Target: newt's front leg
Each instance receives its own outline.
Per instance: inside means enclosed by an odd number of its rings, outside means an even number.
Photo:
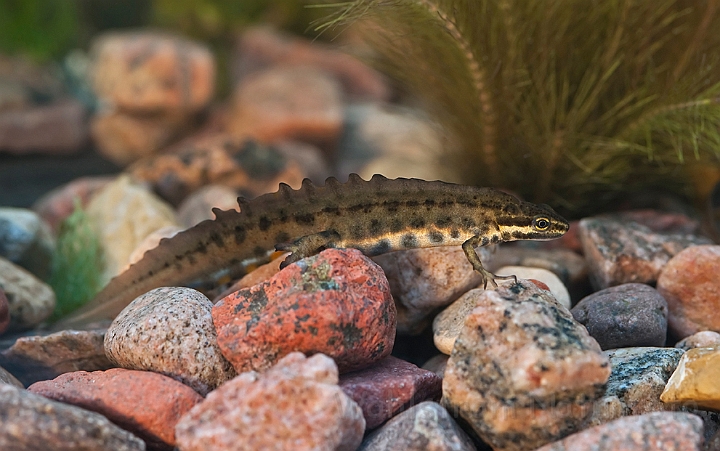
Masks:
[[[468,260],[476,271],[477,271],[481,274],[483,282],[483,287],[487,288],[488,280],[495,287],[497,287],[496,279],[505,280],[513,279],[517,284],[517,277],[513,275],[507,276],[499,276],[490,272],[484,268],[480,259],[475,250],[481,243],[482,239],[480,236],[476,235],[467,240],[462,244],[462,248]]]
[[[301,237],[290,243],[281,243],[276,245],[275,248],[278,251],[290,251],[291,253],[280,265],[281,269],[304,258],[314,255],[325,249],[336,247],[335,243],[340,240],[340,236],[335,230],[330,230],[308,235]]]

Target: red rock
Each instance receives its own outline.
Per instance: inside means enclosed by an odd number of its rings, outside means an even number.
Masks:
[[[332,74],[342,85],[344,91],[350,98],[372,100],[388,100],[390,93],[388,85],[379,73],[351,56],[324,45],[278,32],[265,27],[254,27],[246,30],[239,38],[236,47],[233,69],[235,79],[239,80],[254,72],[274,66],[297,68],[310,66],[318,68]]]
[[[340,386],[349,397],[359,404],[363,412],[367,429],[373,429],[387,420],[403,409],[426,400],[437,400],[441,397],[442,379],[433,372],[419,368],[413,364],[397,358],[390,356],[368,368],[354,372],[344,374],[340,379]]]
[[[286,139],[295,139],[312,142],[329,147],[336,145],[341,133],[343,124],[343,108],[341,87],[333,78],[318,70],[310,68],[275,68],[255,73],[243,80],[236,89],[233,99],[233,112],[228,120],[228,132],[240,138],[252,138],[264,143],[268,143]]]
[[[280,360],[275,367],[262,374],[251,372],[242,374],[224,384],[207,396],[206,400],[194,407],[178,424],[176,430],[179,448],[185,451],[204,451],[210,449],[217,451],[291,450],[296,451],[351,451],[357,449],[361,442],[365,424],[361,409],[337,387],[338,377],[337,365],[328,357],[320,354],[307,358],[299,353],[291,353]]]
[[[660,274],[656,288],[667,301],[669,309],[668,324],[670,330],[679,338],[684,338],[695,333],[705,330],[720,331],[720,302],[717,294],[720,290],[720,280],[717,276],[720,263],[720,246],[716,245],[692,246],[679,253],[667,263]]]
[[[97,177],[83,177],[72,181],[43,195],[40,199],[36,201],[32,208],[54,231],[58,231],[63,220],[64,220],[74,212],[76,198],[80,201],[81,206],[85,207],[89,202],[93,194],[108,184],[114,178],[110,176],[99,176]]]
[[[182,112],[194,111],[205,107],[214,94],[215,69],[214,60],[209,50],[203,46],[180,37],[152,32],[125,32],[106,34],[97,39],[92,46],[94,61],[92,83],[97,96],[109,102],[119,109],[126,110],[150,112],[176,110]]]
[[[565,451],[582,450],[605,451],[664,451],[668,450],[679,451],[700,451],[703,440],[703,428],[701,419],[693,414],[677,412],[656,412],[643,415],[623,417],[612,422],[590,428],[567,437],[561,440],[539,448],[534,451]]]
[[[46,105],[29,107],[0,112],[0,151],[5,151],[15,154],[42,153],[53,154],[69,154],[76,153],[82,150],[88,138],[88,129],[85,116],[86,112],[84,106],[78,102],[72,99]]]
[[[218,335],[218,343],[223,354],[239,372],[267,369],[283,356],[295,350],[310,354],[323,353],[335,359],[341,372],[360,369],[388,355],[392,349],[395,335],[396,311],[385,275],[379,267],[355,249],[330,249],[289,266],[267,281],[247,289],[241,290],[219,301],[212,309],[212,316]]]
[[[10,322],[9,305],[8,300],[3,289],[0,287],[0,335],[6,331],[8,327]]]
[[[169,447],[175,446],[175,426],[182,416],[204,398],[189,387],[166,376],[150,372],[130,370],[116,368],[105,371],[87,372],[82,371],[64,374],[51,381],[40,381],[28,387],[29,391],[51,399],[80,407],[102,414],[114,423],[135,434],[151,444]]]

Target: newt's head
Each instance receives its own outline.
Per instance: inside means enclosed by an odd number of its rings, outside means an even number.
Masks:
[[[509,203],[496,217],[496,221],[501,233],[502,241],[527,240],[547,240],[557,238],[563,235],[569,228],[568,222],[548,205],[542,204],[534,204],[529,202],[519,201],[515,203]]]

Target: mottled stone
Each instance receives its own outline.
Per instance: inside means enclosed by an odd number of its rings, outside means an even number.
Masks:
[[[18,208],[2,207],[0,211],[0,256],[26,269],[42,280],[48,280],[52,267],[52,260],[55,244],[49,228],[36,213],[31,210]]]
[[[381,428],[368,436],[363,442],[358,451],[475,451],[476,449],[471,440],[467,435],[457,424],[443,407],[434,402],[427,401],[419,404],[396,416]]]
[[[211,314],[212,303],[204,295],[190,288],[171,288],[155,289],[135,299],[117,316],[108,330],[104,342],[106,355],[111,361],[124,368],[158,372],[184,383],[203,395],[235,376],[235,372],[230,364],[223,356],[218,346]]]
[[[331,146],[335,146],[342,130],[343,116],[342,90],[339,83],[332,77],[319,70],[308,67],[300,68],[285,68],[279,67],[256,72],[243,79],[237,87],[232,100],[233,111],[228,121],[228,130],[234,135],[241,138],[252,138],[265,143],[286,139],[296,139]]]
[[[24,388],[23,384],[12,374],[0,366],[0,384],[9,384],[20,388]]]
[[[422,368],[433,372],[442,379],[443,379],[449,356],[445,354],[438,354],[425,362],[422,366]]]
[[[588,424],[593,426],[609,422],[623,416],[638,415],[667,409],[660,400],[660,396],[670,376],[675,369],[682,355],[682,351],[671,348],[644,347],[611,350],[603,352],[610,359],[612,370],[607,386],[602,398],[597,401],[591,417],[588,420]]]
[[[12,154],[21,155],[38,153],[54,155],[66,155],[80,152],[84,147],[88,139],[88,129],[86,119],[86,109],[79,101],[68,99],[43,105],[37,105],[0,111],[0,152],[7,152]]]
[[[73,406],[57,402],[8,384],[0,384],[0,411],[3,419],[0,423],[0,449],[8,451],[48,450],[59,451],[126,451],[145,450],[145,443],[130,433],[116,426],[102,415]]]
[[[227,450],[291,449],[295,451],[355,450],[361,442],[365,424],[360,407],[343,393],[337,385],[338,379],[337,367],[331,359],[321,354],[308,358],[299,353],[291,353],[279,361],[276,366],[262,374],[251,372],[244,373],[222,385],[181,419],[176,428],[178,447],[184,451]]]
[[[89,371],[104,370],[115,366],[105,356],[103,344],[105,334],[104,330],[92,330],[84,331],[66,330],[47,335],[41,335],[22,337],[18,338],[11,347],[0,353],[0,364],[12,370],[25,385],[29,385],[40,380],[51,379],[63,373],[78,371]]]
[[[379,100],[389,100],[390,89],[383,77],[376,71],[348,54],[317,42],[313,42],[264,27],[257,26],[246,29],[238,38],[232,67],[234,78],[239,80],[257,71],[276,66],[295,68],[311,66],[320,69],[333,76],[341,83],[344,93],[352,99]]]
[[[626,417],[576,433],[559,441],[539,448],[534,451],[569,451],[582,450],[605,451],[701,451],[703,442],[702,425],[702,420],[693,414],[677,412],[656,412],[642,415]]]
[[[57,401],[73,405],[102,414],[114,423],[133,433],[144,440],[150,445],[167,448],[175,446],[175,427],[180,418],[204,398],[189,387],[166,376],[152,372],[129,370],[116,368],[105,371],[87,372],[83,371],[63,374],[51,381],[40,381],[28,387],[29,391]]]
[[[240,210],[237,200],[238,196],[238,192],[233,188],[227,186],[216,184],[211,184],[200,188],[185,198],[178,207],[177,214],[178,220],[183,226],[188,228],[196,225],[205,220],[212,219],[216,217],[212,210],[215,208],[222,210]]]
[[[677,348],[686,351],[695,348],[720,348],[720,333],[712,331],[701,331],[687,337],[675,344],[675,348]]]
[[[524,450],[538,447],[576,432],[591,412],[594,401],[601,395],[610,372],[610,364],[595,341],[580,324],[574,321],[570,312],[552,298],[551,294],[527,281],[520,280],[518,284],[500,286],[496,291],[485,291],[478,299],[476,307],[467,317],[463,328],[456,341],[445,372],[443,384],[443,401],[450,411],[456,412],[468,422],[481,438],[496,450]]]
[[[0,256],[0,287],[4,292],[8,302],[9,309],[10,323],[7,330],[14,331],[29,329],[45,320],[51,315],[56,303],[55,294],[49,286],[29,272],[5,259]]]
[[[127,110],[149,112],[164,110],[194,111],[205,107],[214,95],[215,69],[214,58],[207,48],[199,44],[177,36],[144,31],[139,32],[113,32],[102,35],[93,42],[91,51],[93,55],[92,80],[93,89],[98,97],[120,109]]]
[[[660,397],[663,402],[667,404],[691,406],[697,408],[715,410],[720,410],[720,387],[717,382],[720,378],[720,349],[710,348],[697,348],[688,350],[684,353]]]
[[[395,308],[385,276],[379,267],[355,249],[330,249],[290,265],[267,281],[228,296],[217,303],[212,310],[213,321],[217,330],[219,346],[223,354],[234,366],[238,372],[267,369],[283,356],[291,352],[322,353],[334,358],[342,372],[360,369],[390,354],[393,346],[395,334]]]
[[[505,266],[499,268],[495,273],[501,275],[514,275],[519,279],[530,279],[537,280],[545,284],[556,300],[567,309],[571,309],[571,302],[569,292],[561,280],[552,272],[546,269],[521,266]]]
[[[590,280],[597,290],[620,284],[633,282],[651,284],[656,282],[661,270],[671,258],[687,247],[698,244],[710,243],[708,239],[692,234],[681,234],[656,232],[645,226],[627,219],[610,216],[600,216],[581,220],[578,226],[585,256],[589,269]]]
[[[177,226],[172,208],[144,187],[132,183],[128,176],[120,176],[97,193],[88,206],[87,213],[93,227],[98,235],[103,251],[105,266],[103,277],[106,282],[121,272],[129,260],[130,254],[148,235],[161,228],[169,226]]]
[[[627,347],[656,346],[664,346],[666,340],[668,307],[664,298],[653,288],[645,284],[629,283],[598,291],[582,299],[571,311],[575,319],[586,327],[591,336],[597,340],[603,350]]]
[[[296,157],[284,153],[277,145],[263,145],[244,139],[233,137],[225,133],[209,133],[188,138],[162,154],[144,159],[133,164],[128,170],[134,179],[147,183],[164,199],[174,205],[178,205],[189,195],[205,185],[218,184],[231,188],[248,197],[253,197],[277,190],[279,182],[283,182],[295,188],[299,188],[303,178],[308,175]]]
[[[394,252],[374,257],[374,261],[381,266],[387,277],[398,312],[398,334],[413,334],[421,332],[428,324],[431,314],[455,301],[458,297],[470,289],[476,287],[481,281],[480,275],[473,269],[460,247],[438,247]],[[478,253],[482,261],[487,262],[490,258],[490,251],[486,248],[481,248]]]
[[[658,280],[657,288],[667,301],[669,309],[668,325],[670,329],[677,337],[682,338],[704,330],[720,331],[720,304],[717,293],[720,292],[720,280],[717,276],[717,269],[720,264],[720,245],[704,245],[690,247],[679,253],[669,261],[662,271]]]
[[[74,180],[45,194],[33,204],[32,208],[43,220],[47,224],[57,233],[63,221],[74,212],[76,199],[79,201],[81,206],[85,207],[96,192],[113,180],[113,177],[107,176],[98,176],[96,177],[82,177]]]
[[[10,317],[9,302],[5,293],[1,286],[0,289],[0,336],[8,329],[10,321]]]
[[[393,416],[402,409],[426,400],[440,400],[442,379],[432,372],[419,368],[415,365],[392,356],[388,356],[372,366],[362,370],[344,374],[340,379],[340,388],[361,407],[366,423],[366,429],[373,429]]]

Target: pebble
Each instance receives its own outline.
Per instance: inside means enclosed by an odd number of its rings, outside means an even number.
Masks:
[[[520,280],[518,284],[504,285],[493,291],[484,291],[475,308],[467,317],[463,328],[456,341],[445,372],[443,384],[443,400],[445,407],[464,418],[483,440],[496,450],[520,450],[533,449],[577,431],[591,411],[595,400],[601,396],[611,370],[608,358],[601,353],[599,345],[562,305],[556,302],[550,293],[527,281]]]
[[[50,381],[40,381],[28,387],[29,391],[53,400],[77,406],[103,415],[113,422],[141,438],[150,446],[164,448],[171,448],[175,446],[175,427],[178,421],[195,405],[204,399],[189,387],[166,376],[151,372],[130,370],[116,368],[105,371],[87,372],[82,371],[64,374]]]
[[[435,373],[439,377],[443,379],[449,356],[445,354],[438,354],[431,358],[426,361],[422,366],[422,368]]]
[[[228,186],[216,184],[209,184],[198,189],[184,199],[177,209],[177,216],[180,223],[183,227],[188,228],[192,227],[205,220],[212,219],[216,217],[212,210],[216,208],[223,210],[232,210],[241,211],[237,201],[238,195],[236,190]]]
[[[38,214],[31,210],[19,208],[0,207],[0,256],[28,270],[42,280],[48,280],[52,269],[52,258],[55,247],[55,243],[49,228],[42,220]]]
[[[280,271],[280,265],[290,253],[285,252],[284,251],[267,263],[258,267],[250,272],[246,274],[217,296],[212,302],[215,303],[228,296],[240,290],[245,289],[266,281],[275,275]]]
[[[655,289],[645,284],[633,283],[627,283],[596,292],[582,299],[571,311],[575,320],[584,325],[590,334],[600,345],[603,350],[628,347],[657,346],[664,346],[666,340],[667,328],[668,305],[664,297]]]
[[[720,331],[720,305],[717,294],[720,290],[720,281],[717,276],[717,269],[720,264],[720,245],[702,245],[688,248],[677,254],[663,269],[658,280],[657,289],[666,298],[669,308],[669,316],[668,321],[670,330],[679,338],[684,338],[701,331],[708,330]]]
[[[477,304],[479,299],[485,290],[479,288],[468,291],[438,314],[433,321],[433,340],[436,347],[439,351],[449,356],[451,354],[454,344],[464,325],[466,317],[470,314]]]
[[[290,265],[267,281],[227,296],[212,307],[212,318],[218,333],[218,343],[223,354],[233,365],[238,373],[251,370],[262,371],[273,365],[278,359],[291,352],[323,353],[334,358],[341,372],[356,370],[367,366],[390,354],[395,338],[395,308],[385,276],[379,267],[356,249],[329,249],[318,254]]]
[[[461,248],[453,246],[409,250],[394,252],[377,256],[372,259],[381,266],[388,280],[398,311],[397,329],[399,334],[416,334],[421,332],[432,319],[431,315],[454,301],[464,293],[478,285],[481,280],[480,275],[474,271]],[[490,258],[490,251],[486,248],[480,248],[478,254],[485,264]]]
[[[695,348],[720,348],[720,333],[712,331],[701,331],[687,337],[675,344],[675,348],[677,348],[686,351]]]
[[[235,376],[235,372],[229,362],[225,360],[218,346],[211,313],[212,303],[204,295],[190,288],[167,287],[153,290],[135,299],[116,317],[107,332],[104,343],[106,356],[113,362],[123,368],[158,372],[184,383],[204,395]]]
[[[285,67],[278,67],[256,72],[242,79],[235,91],[232,102],[232,111],[228,121],[228,131],[239,138],[252,138],[264,143],[269,143],[282,140],[295,139],[317,144],[323,147],[335,147],[342,131],[343,123],[343,109],[342,88],[334,78],[321,70],[308,67],[299,68]]]
[[[559,277],[549,270],[542,268],[519,266],[502,266],[494,272],[500,275],[514,275],[519,279],[530,279],[537,280],[545,284],[556,300],[567,309],[571,309],[571,302],[569,292]]]
[[[11,373],[4,369],[5,368],[0,367],[0,384],[7,384],[15,386],[20,388],[24,388],[24,385]]]
[[[316,67],[331,75],[340,82],[346,96],[354,100],[364,100],[381,101],[389,99],[391,92],[387,82],[380,73],[346,53],[321,44],[287,34],[262,26],[246,28],[237,41],[232,62],[233,75],[236,81],[248,76],[250,74],[271,67],[297,68],[307,66]]]
[[[96,177],[83,177],[76,179],[45,194],[33,204],[32,208],[53,231],[57,234],[63,221],[75,211],[75,201],[79,200],[82,207],[85,207],[89,202],[92,196],[110,182],[114,178],[107,176],[98,176]]]
[[[720,378],[720,349],[712,348],[697,348],[688,350],[684,353],[663,391],[660,398],[666,404],[691,406],[697,408],[712,410],[720,410],[720,387],[717,382]]]
[[[149,235],[160,228],[178,225],[172,208],[147,189],[139,185],[132,183],[129,177],[122,175],[109,184],[96,194],[88,206],[87,213],[93,227],[97,234],[103,250],[105,265],[103,276],[105,283],[118,274],[127,265],[131,252]]]
[[[475,451],[476,449],[472,441],[453,419],[449,413],[438,403],[427,401],[412,407],[393,418],[381,428],[369,435],[363,442],[358,451]]]
[[[10,319],[9,302],[5,293],[1,286],[0,289],[0,336],[8,329],[10,323]]]
[[[222,385],[181,419],[176,428],[177,443],[182,451],[233,450],[287,449],[296,451],[355,450],[361,443],[365,425],[360,407],[338,388],[338,370],[332,359],[321,354],[308,358],[299,353],[291,353],[278,361],[276,365],[264,373],[246,372]]]
[[[588,420],[589,426],[594,426],[608,422],[624,416],[637,415],[658,411],[668,410],[660,400],[660,396],[670,376],[677,366],[683,353],[679,349],[654,347],[636,347],[611,350],[603,353],[610,359],[612,370],[604,394],[596,403],[592,416]]]
[[[188,138],[175,146],[172,151],[141,160],[131,166],[128,171],[134,179],[149,184],[155,192],[172,205],[178,205],[187,197],[202,187],[211,184],[219,184],[230,188],[248,197],[253,197],[269,192],[277,190],[279,182],[284,182],[295,188],[299,188],[303,179],[307,174],[297,158],[285,154],[276,146],[263,145],[244,139],[233,137],[225,133],[212,133],[208,135],[202,134]]]
[[[3,420],[0,424],[0,449],[7,451],[43,450],[50,449],[54,451],[108,451],[142,451],[146,449],[145,444],[141,439],[115,425],[102,415],[73,406],[57,402],[8,384],[0,384],[0,411],[3,415]]]
[[[52,379],[63,373],[78,371],[92,371],[109,369],[114,366],[107,358],[104,351],[103,342],[105,334],[103,330],[78,331],[66,330],[43,336],[39,335],[18,338],[11,347],[0,352],[0,364],[9,369],[27,386],[41,380]]]
[[[625,283],[637,283],[654,284],[657,280],[660,272],[670,259],[684,249],[693,245],[710,243],[708,239],[692,234],[685,234],[656,232],[646,226],[622,217],[606,216],[598,216],[581,220],[578,225],[579,233],[588,267],[591,282],[596,289],[602,289]]]
[[[440,400],[442,379],[430,371],[422,369],[411,363],[392,356],[388,356],[372,366],[362,370],[344,374],[340,378],[339,387],[361,407],[366,423],[366,430],[374,429],[403,409],[426,400]]]
[[[111,32],[97,37],[92,44],[91,52],[93,57],[92,78],[92,87],[97,96],[120,110],[139,112],[174,111],[191,112],[204,108],[213,97],[215,85],[215,66],[214,59],[209,49],[200,44],[178,36],[153,32],[139,31]]]
[[[0,287],[4,292],[8,302],[10,321],[7,331],[19,331],[29,329],[39,324],[52,314],[56,301],[55,295],[51,288],[31,273],[0,256]]]
[[[621,418],[609,423],[593,427],[569,436],[559,441],[539,448],[534,451],[567,451],[582,450],[605,451],[701,451],[703,442],[702,423],[701,419],[692,414],[679,412],[655,412],[646,414]]]

